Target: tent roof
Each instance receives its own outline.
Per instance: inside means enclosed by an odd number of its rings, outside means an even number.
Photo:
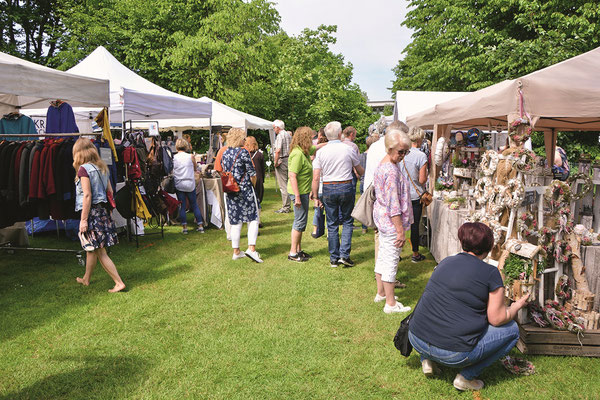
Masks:
[[[523,92],[524,109],[530,116],[536,129],[543,130],[554,128],[562,130],[600,130],[600,64],[600,47],[588,52],[513,80],[507,80],[458,98],[437,105],[424,111],[411,115],[407,119],[408,124],[431,128],[435,124],[447,124],[457,128],[474,126],[498,128],[505,128],[508,120],[512,121],[520,115],[520,99],[519,90]]]
[[[159,125],[160,129],[180,128],[209,128],[210,122],[214,125],[228,126],[249,129],[257,129],[272,130],[272,122],[243,112],[230,107],[224,104],[203,96],[200,100],[212,103],[212,122],[207,118],[183,119],[171,119],[159,120]]]
[[[0,53],[0,113],[10,112],[22,108],[47,108],[49,100],[61,99],[73,106],[102,107],[109,105],[109,84],[106,80],[83,76],[77,74],[60,71],[33,63],[4,53]]]
[[[430,91],[397,91],[394,106],[394,119],[406,122],[408,116],[427,109],[436,105],[437,104],[468,94],[470,92],[452,92]]]
[[[125,120],[152,120],[170,118],[176,118],[211,117],[211,103],[192,98],[170,91],[159,86],[138,75],[123,65],[107,50],[103,46],[99,46],[81,62],[72,68],[68,72],[96,78],[106,79],[110,80],[110,96],[111,122],[120,122],[122,118],[121,111],[125,109]]]

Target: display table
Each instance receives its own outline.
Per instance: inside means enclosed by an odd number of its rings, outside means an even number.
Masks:
[[[464,210],[450,210],[447,204],[440,199],[434,199],[432,203],[427,207],[428,219],[429,217],[432,233],[431,245],[430,252],[438,263],[448,256],[454,255],[462,251],[458,237],[458,229],[465,221],[467,223],[468,211]]]
[[[450,210],[447,204],[439,199],[435,199],[427,209],[432,231],[432,238],[430,251],[434,258],[438,262],[449,256],[456,254],[462,251],[460,243],[458,239],[458,230],[461,225],[467,221],[469,212],[465,210]],[[597,294],[594,303],[594,310],[600,309],[600,246],[582,246],[581,251],[583,262],[586,268],[586,277],[591,291]]]

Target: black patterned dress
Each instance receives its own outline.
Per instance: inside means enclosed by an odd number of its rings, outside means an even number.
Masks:
[[[226,193],[226,203],[230,224],[235,225],[245,222],[250,222],[258,219],[258,215],[256,198],[250,178],[256,175],[256,173],[248,151],[241,147],[236,148],[228,148],[223,154],[221,162],[224,171],[231,171],[236,181],[240,187],[240,191],[235,193]]]

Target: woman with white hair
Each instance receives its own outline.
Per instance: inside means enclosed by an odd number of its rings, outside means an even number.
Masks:
[[[408,133],[408,137],[412,143],[411,149],[399,165],[401,171],[404,176],[410,183],[410,196],[413,212],[413,222],[411,226],[411,233],[410,238],[413,252],[411,262],[416,263],[425,260],[425,256],[419,253],[420,231],[420,223],[423,207],[420,201],[420,197],[426,190],[425,185],[428,173],[427,168],[427,156],[420,149],[426,133],[419,127],[411,127]]]
[[[376,198],[373,210],[374,221],[379,233],[379,247],[375,267],[377,290],[374,302],[386,301],[383,312],[388,313],[400,313],[410,311],[411,307],[406,307],[396,301],[394,294],[394,287],[396,279],[397,267],[405,240],[405,231],[413,222],[413,218],[408,183],[401,173],[398,165],[410,149],[411,141],[405,133],[397,129],[393,129],[384,136],[384,142],[387,153],[375,171],[373,184]]]

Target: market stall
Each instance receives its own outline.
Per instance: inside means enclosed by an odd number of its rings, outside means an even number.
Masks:
[[[487,262],[498,266],[504,278],[507,298],[513,300],[529,293],[531,302],[529,310],[519,313],[518,320],[525,331],[520,348],[534,353],[600,355],[600,333],[597,278],[600,263],[596,262],[596,245],[600,245],[598,234],[598,215],[586,215],[600,203],[600,182],[591,168],[579,168],[579,172],[567,178],[546,166],[554,166],[557,130],[600,131],[600,78],[597,73],[600,63],[600,48],[514,80],[506,81],[438,105],[430,109],[408,117],[408,124],[434,129],[433,152],[436,156],[430,184],[438,199],[428,212],[435,241],[443,236],[443,244],[433,243],[432,252],[438,259],[459,250],[454,234],[463,221],[481,221],[492,228],[496,244]],[[538,342],[528,348],[528,329],[535,324],[546,329],[552,328],[572,334],[579,334],[584,331],[593,338],[583,353],[571,347],[562,350],[543,346]],[[542,159],[523,147],[533,130],[545,132],[546,159]],[[507,147],[484,145],[485,137],[505,130],[509,138]]]
[[[102,108],[109,105],[109,86],[108,81],[55,70],[26,61],[0,52],[0,110],[4,115],[0,123],[0,206],[2,210],[0,218],[0,238],[0,246],[11,251],[30,250],[72,252],[68,250],[48,248],[34,249],[28,247],[28,239],[25,229],[25,222],[35,217],[60,221],[70,218],[74,209],[74,180],[68,178],[73,174],[65,173],[63,166],[73,164],[71,150],[74,139],[82,135],[96,135],[89,131],[80,131],[70,113],[71,105]],[[40,136],[32,119],[24,113],[27,109],[45,107],[44,111],[51,119],[51,132]],[[35,141],[40,138],[47,140]]]

